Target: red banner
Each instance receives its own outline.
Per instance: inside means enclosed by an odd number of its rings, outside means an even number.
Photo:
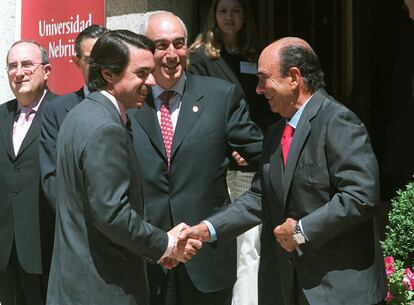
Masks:
[[[29,39],[34,40],[44,47],[48,51],[49,59],[53,69],[51,75],[48,80],[48,87],[55,93],[60,95],[74,91],[80,88],[83,84],[83,79],[81,74],[70,58],[75,55],[75,41],[77,34],[87,27],[92,24],[105,24],[104,7],[104,0],[76,0],[64,1],[42,0],[21,0],[21,39]]]

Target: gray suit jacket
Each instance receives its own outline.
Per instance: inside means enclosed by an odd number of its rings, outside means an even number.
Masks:
[[[127,304],[132,305],[148,304],[148,291],[143,260],[138,255],[152,262],[158,261],[167,248],[168,238],[166,233],[143,221],[143,207],[139,169],[129,134],[116,108],[105,96],[98,92],[94,92],[68,114],[59,132],[57,143],[57,168],[56,172],[57,198],[55,243],[48,291],[47,304],[52,305],[82,304],[87,305]]]
[[[285,171],[282,166],[280,140],[285,122],[279,122],[271,128],[264,145],[262,164],[250,191],[224,212],[213,216],[209,219],[217,230],[218,242],[230,239],[258,222],[262,216],[269,225],[262,233],[277,246],[268,248],[276,254],[265,255],[269,259],[277,259],[282,291],[286,304],[291,304],[293,277],[296,272],[298,285],[311,305],[351,304],[356,305],[375,304],[382,300],[386,293],[385,273],[382,255],[379,245],[376,221],[373,214],[379,203],[378,167],[365,127],[353,113],[327,95],[324,90],[319,90],[313,96],[306,106],[294,134]],[[304,232],[308,240],[301,248],[304,256],[298,257],[297,252],[289,253],[278,246],[273,236],[272,229],[283,222],[288,217],[302,220]],[[275,290],[278,274],[268,274],[264,276],[270,281],[276,279]],[[270,287],[267,291],[261,290],[267,300],[273,292]]]

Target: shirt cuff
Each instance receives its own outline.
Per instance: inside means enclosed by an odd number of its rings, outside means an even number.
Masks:
[[[210,240],[208,241],[209,243],[214,242],[218,239],[217,238],[216,232],[213,226],[209,221],[205,220],[203,220],[202,223],[204,223],[208,228],[210,235]]]
[[[309,240],[306,235],[303,229],[301,220],[298,221],[300,229],[302,233],[306,240],[306,241],[310,241]]]
[[[157,263],[159,263],[165,258],[170,256],[172,252],[175,243],[174,241],[174,237],[169,233],[167,233],[168,237],[168,245],[166,250],[162,256],[158,261]]]

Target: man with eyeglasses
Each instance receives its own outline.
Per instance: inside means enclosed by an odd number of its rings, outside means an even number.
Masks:
[[[54,211],[56,207],[55,200],[56,200],[55,185],[56,161],[56,142],[58,133],[63,122],[67,114],[71,110],[88,95],[89,91],[86,84],[88,80],[89,58],[92,49],[95,43],[100,36],[108,30],[102,25],[91,25],[80,32],[75,41],[75,49],[76,55],[72,59],[81,72],[85,83],[80,89],[75,92],[64,95],[57,98],[51,103],[45,105],[43,113],[40,141],[39,154],[40,162],[41,180],[42,186],[48,202]]]
[[[9,50],[6,58],[7,70],[10,87],[16,98],[0,106],[0,248],[0,304],[5,305],[40,305],[45,303],[46,290],[53,240],[53,229],[54,225],[53,214],[46,203],[40,187],[38,149],[42,110],[45,103],[56,97],[46,86],[46,82],[52,70],[46,50],[34,41],[18,41],[13,44]]]

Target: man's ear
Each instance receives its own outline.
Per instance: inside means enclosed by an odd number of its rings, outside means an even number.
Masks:
[[[113,73],[109,70],[105,68],[102,68],[101,70],[101,74],[103,78],[107,81],[108,84],[112,84],[114,81],[115,74]]]
[[[291,79],[291,83],[292,89],[295,89],[299,84],[301,78],[301,73],[299,69],[300,68],[295,67],[291,67],[289,70],[289,76]]]
[[[47,80],[52,70],[52,68],[51,64],[45,64],[44,67],[44,79]]]

